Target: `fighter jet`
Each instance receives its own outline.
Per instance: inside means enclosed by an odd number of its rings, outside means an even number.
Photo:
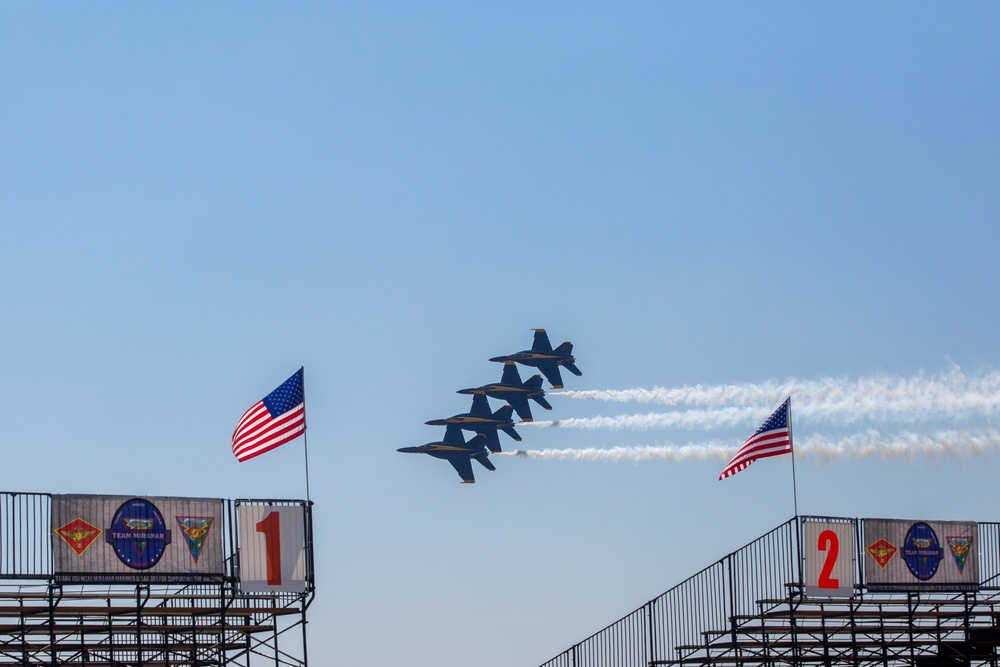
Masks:
[[[533,421],[528,401],[529,397],[547,410],[552,410],[551,406],[544,398],[545,391],[541,388],[542,376],[536,374],[526,381],[522,383],[514,361],[509,361],[504,364],[502,379],[499,383],[486,385],[476,388],[458,390],[458,394],[480,394],[506,401],[524,422]]]
[[[559,366],[564,366],[576,376],[582,376],[581,372],[575,365],[575,358],[572,354],[573,343],[566,341],[554,350],[550,344],[546,331],[542,329],[532,329],[535,333],[531,350],[527,350],[508,355],[491,358],[490,361],[499,362],[515,362],[524,365],[538,368],[555,389],[563,388]]]
[[[505,405],[493,413],[490,408],[486,394],[474,394],[470,412],[455,415],[449,418],[426,421],[426,425],[444,425],[457,424],[460,428],[482,434],[486,436],[486,445],[492,453],[502,451],[498,435],[498,430],[502,430],[516,441],[522,441],[520,437],[513,427],[514,422],[511,418],[513,408],[509,405]]]
[[[491,471],[495,471],[495,467],[488,458],[489,451],[485,447],[486,436],[481,433],[466,443],[461,428],[456,424],[449,424],[446,428],[445,436],[442,441],[432,442],[420,446],[399,448],[397,451],[405,453],[426,453],[436,458],[447,460],[455,469],[464,483],[475,483],[471,462],[473,458]]]

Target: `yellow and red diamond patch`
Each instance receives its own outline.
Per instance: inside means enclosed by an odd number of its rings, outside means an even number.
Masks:
[[[102,530],[79,518],[77,518],[59,528],[55,529],[55,533],[59,535],[79,557],[83,554],[101,534]]]
[[[867,551],[881,568],[884,569],[898,551],[897,547],[893,545],[883,538],[880,539],[868,547]]]

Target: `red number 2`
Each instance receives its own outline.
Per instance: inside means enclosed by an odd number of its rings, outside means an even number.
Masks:
[[[268,516],[255,525],[256,532],[264,533],[267,576],[267,585],[282,585],[281,566],[280,523],[280,514],[276,511],[272,511]]]
[[[817,546],[819,550],[828,552],[821,571],[818,584],[819,588],[824,589],[834,589],[839,588],[839,579],[831,577],[839,552],[839,541],[835,532],[831,530],[825,530],[820,533]]]

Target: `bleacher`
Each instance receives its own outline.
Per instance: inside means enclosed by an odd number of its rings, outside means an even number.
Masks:
[[[866,579],[866,551],[861,535],[862,520],[825,517],[795,517],[544,663],[541,667],[684,667],[780,665],[865,665],[931,667],[997,666],[1000,661],[1000,523],[978,523],[977,582],[961,586],[916,582],[891,585]],[[838,597],[816,592],[807,569],[802,537],[808,524],[847,524],[857,537],[851,558],[855,571],[853,585]],[[949,557],[943,546],[941,559]]]

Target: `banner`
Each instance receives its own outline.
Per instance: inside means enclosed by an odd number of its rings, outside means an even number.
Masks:
[[[240,590],[244,592],[261,592],[276,591],[301,593],[306,591],[305,542],[305,519],[303,506],[283,506],[240,504],[238,508]]]
[[[974,522],[911,521],[905,520],[865,519],[863,523],[864,571],[868,589],[874,591],[973,591],[979,588],[978,524]]]
[[[222,530],[222,500],[198,498],[106,496],[102,495],[52,495],[53,569],[55,581],[59,583],[148,583],[176,584],[222,581],[223,575]]]

